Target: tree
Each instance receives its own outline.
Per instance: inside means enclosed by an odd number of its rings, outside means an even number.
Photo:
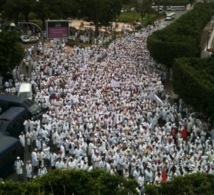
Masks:
[[[3,6],[6,2],[6,0],[0,0],[0,14],[2,9]]]
[[[42,28],[45,29],[45,22],[47,19],[51,19],[51,7],[54,3],[55,5],[55,1],[47,0],[38,0],[40,1],[35,1],[33,5],[33,12],[37,15],[38,19],[40,19],[42,23]]]
[[[42,177],[38,177],[31,182],[24,183],[10,182],[5,182],[4,184],[0,183],[0,194],[27,194],[31,195],[42,194],[66,194],[73,195],[71,194],[80,195],[110,195],[108,194],[115,195],[137,195],[136,188],[138,183],[134,180],[128,180],[118,175],[112,175],[107,172],[95,169],[89,172],[81,170],[55,170],[48,173]]]
[[[21,9],[20,9],[18,1],[14,0],[7,0],[7,2],[3,5],[3,9],[2,13],[3,17],[4,17],[10,20],[14,20],[14,22],[16,22],[17,24],[19,16],[21,12]]]
[[[179,195],[183,194],[183,195],[187,194],[192,195],[200,195],[198,194],[204,195],[208,195],[213,194],[214,190],[214,175],[208,174],[196,173],[198,174],[188,174],[184,176],[174,177],[173,176],[172,181],[161,183],[160,186],[148,185],[146,187],[146,194],[149,195],[157,195],[161,194],[168,195]]]
[[[152,5],[152,1],[148,0],[143,0],[142,3],[138,3],[141,4],[139,6],[140,10],[139,10],[141,14],[142,19],[146,14],[147,12],[148,14],[151,10]]]
[[[58,0],[56,3],[55,9],[55,13],[57,13],[60,18],[77,17],[78,17],[80,10],[80,5],[78,1],[76,0]]]
[[[36,0],[18,0],[20,1],[13,0],[9,0],[4,4],[3,9],[4,16],[15,21],[17,24],[20,14],[22,14],[27,22],[29,21],[29,15],[32,10],[32,7],[35,1]]]
[[[72,0],[71,1],[67,0],[39,0],[37,3],[36,0],[33,4],[33,12],[37,15],[38,19],[40,19],[42,23],[42,28],[45,29],[45,21],[48,19],[65,19],[68,17],[74,16],[74,17],[78,15],[79,5],[78,1]]]
[[[99,27],[102,26],[109,26],[110,22],[114,21],[120,13],[120,11],[122,7],[122,1],[120,0],[79,0],[81,7],[81,15],[87,18],[88,20],[93,22],[95,26],[95,35],[98,35],[99,33]]]
[[[18,5],[22,14],[23,14],[26,22],[30,21],[29,20],[29,14],[32,10],[32,7],[33,3],[37,0],[19,0],[18,3]]]
[[[11,72],[16,66],[20,64],[21,60],[22,60],[24,55],[24,51],[22,47],[18,41],[18,36],[16,32],[14,31],[2,31],[0,34],[0,73],[2,76],[6,74],[7,72]]]
[[[211,17],[214,13],[214,5],[210,3],[208,4],[201,3],[197,3],[194,7],[194,9],[188,12],[162,30],[157,31],[148,37],[147,42],[147,47],[151,55],[154,59],[160,63],[165,64],[168,68],[172,67],[175,58],[186,57],[195,57],[199,48],[200,39],[201,37],[201,33],[206,25],[211,19]]]

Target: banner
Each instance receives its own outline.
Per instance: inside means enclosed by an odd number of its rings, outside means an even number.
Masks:
[[[112,88],[116,88],[120,87],[120,82],[117,81],[113,79],[111,81],[111,86]]]

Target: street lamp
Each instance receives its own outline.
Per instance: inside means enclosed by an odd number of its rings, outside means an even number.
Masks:
[[[15,23],[10,23],[10,27],[15,27],[16,26]]]
[[[44,42],[43,33],[42,29],[36,24],[31,22],[19,22],[19,24],[27,24],[37,27],[41,33],[41,37],[38,38],[41,38],[42,44]]]
[[[10,30],[15,30],[16,26],[16,24],[12,22],[13,23],[10,23],[9,27],[10,25]]]

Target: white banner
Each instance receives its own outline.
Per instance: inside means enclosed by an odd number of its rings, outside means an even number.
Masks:
[[[163,103],[161,99],[155,94],[151,95],[150,97],[152,101],[156,101],[157,104],[162,104]]]
[[[116,88],[120,87],[120,82],[117,81],[113,79],[111,81],[111,86],[112,88]]]

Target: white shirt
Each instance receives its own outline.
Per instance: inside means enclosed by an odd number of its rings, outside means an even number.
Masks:
[[[54,165],[55,167],[57,156],[57,154],[55,153],[50,153],[50,160],[52,168]]]
[[[16,170],[16,173],[19,174],[23,174],[23,168],[21,168],[25,165],[24,164],[22,160],[16,160],[14,166]]]
[[[144,184],[144,178],[141,174],[138,178],[137,183],[138,181],[139,186],[143,186]]]
[[[138,180],[138,179],[140,175],[140,174],[139,170],[135,170],[133,173],[133,177],[134,177],[137,182]]]
[[[45,155],[45,159],[50,159],[50,147],[49,146],[44,148],[43,147],[43,151]]]
[[[28,178],[32,178],[32,164],[28,163],[26,165],[26,175]]]
[[[38,176],[42,176],[46,174],[47,172],[47,171],[46,167],[42,167],[44,168],[39,168],[38,172]]]
[[[22,133],[19,137],[19,139],[23,147],[25,147],[25,135],[23,134]]]
[[[38,166],[39,163],[37,158],[37,154],[34,150],[31,155],[32,161],[32,166]]]

